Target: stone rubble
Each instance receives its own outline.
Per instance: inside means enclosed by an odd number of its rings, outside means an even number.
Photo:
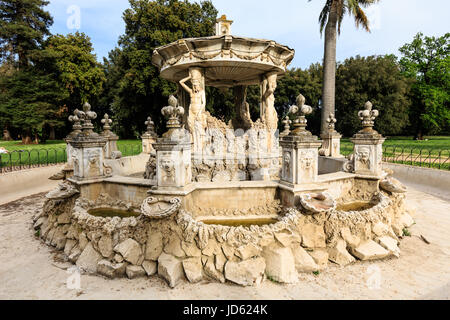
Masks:
[[[312,216],[303,214],[295,209],[287,209],[275,224],[245,227],[232,227],[216,225],[207,225],[194,219],[190,213],[182,210],[171,219],[154,222],[149,220],[132,218],[105,218],[90,216],[87,212],[91,206],[97,206],[123,208],[131,208],[131,204],[121,203],[104,196],[95,201],[67,199],[61,201],[47,200],[42,213],[36,217],[33,227],[40,231],[40,236],[45,242],[61,251],[68,261],[76,264],[83,272],[102,275],[109,278],[123,277],[134,278],[158,275],[166,280],[170,287],[174,287],[184,280],[194,283],[206,280],[221,282],[227,281],[244,286],[258,285],[265,278],[282,283],[297,283],[299,273],[308,273],[324,270],[330,261],[344,267],[358,260],[374,260],[399,255],[398,240],[399,233],[415,222],[404,210],[404,195],[388,196],[377,194],[378,204],[364,211],[333,211]]]

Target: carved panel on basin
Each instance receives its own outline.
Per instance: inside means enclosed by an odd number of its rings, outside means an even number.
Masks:
[[[149,197],[142,202],[141,211],[143,215],[149,218],[156,219],[162,219],[170,216],[176,213],[180,209],[181,203],[181,198],[173,198],[169,200],[164,199],[160,199],[153,197]]]
[[[406,186],[404,186],[401,182],[396,179],[391,177],[388,177],[380,181],[380,188],[383,190],[393,193],[405,193],[407,190]]]
[[[310,213],[314,214],[326,212],[336,209],[336,202],[329,193],[325,192],[321,193],[300,194],[300,202],[303,208],[307,210]]]

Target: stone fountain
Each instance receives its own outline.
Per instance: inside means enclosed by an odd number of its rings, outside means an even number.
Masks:
[[[34,227],[45,242],[61,251],[62,256],[83,271],[112,278],[126,276],[132,278],[160,275],[173,287],[184,279],[192,283],[204,280],[223,282],[227,281],[244,286],[256,285],[267,278],[282,283],[297,283],[299,273],[324,270],[330,262],[344,266],[359,260],[373,260],[400,256],[399,242],[405,229],[414,223],[405,206],[405,187],[382,170],[382,148],[384,138],[372,128],[378,113],[369,101],[360,113],[363,129],[352,137],[355,152],[346,159],[339,154],[340,134],[333,129],[336,119],[332,115],[328,120],[330,131],[319,139],[307,130],[307,115],[313,111],[301,94],[290,108],[291,117],[283,120],[284,131],[278,135],[278,116],[274,107],[277,77],[282,76],[294,55],[294,51],[273,41],[231,36],[231,21],[224,16],[217,21],[217,36],[183,40],[155,49],[152,62],[160,69],[161,77],[178,84],[178,92],[169,97],[168,106],[162,107],[162,113],[167,119],[167,132],[160,137],[155,134],[153,120],[146,120],[147,130],[142,136],[143,152],[139,156],[123,157],[117,149],[117,137],[111,130],[112,121],[107,114],[103,119],[103,133],[94,133],[92,122],[97,116],[88,103],[70,117],[74,130],[67,138],[68,161],[63,173],[51,178],[63,179],[58,188],[49,193],[41,214],[36,217]],[[207,113],[205,89],[207,85],[222,88],[232,88],[235,96],[236,117],[227,124]],[[254,121],[250,116],[246,95],[247,86],[257,84],[261,87],[260,118]]]

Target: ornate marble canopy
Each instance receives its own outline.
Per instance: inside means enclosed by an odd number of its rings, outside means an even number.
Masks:
[[[189,75],[189,68],[200,67],[205,70],[205,85],[219,87],[230,87],[244,85],[260,84],[262,76],[269,73],[275,73],[280,76],[285,73],[289,64],[293,59],[295,51],[273,41],[240,37],[225,34],[210,37],[182,39],[154,50],[152,63],[159,68],[161,77],[171,81],[177,82]]]

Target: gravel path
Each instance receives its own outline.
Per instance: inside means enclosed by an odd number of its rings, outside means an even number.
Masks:
[[[229,284],[203,283],[194,285],[184,282],[174,289],[169,289],[165,282],[157,277],[131,280],[125,279],[110,280],[101,277],[81,275],[81,289],[68,289],[66,283],[70,273],[66,270],[67,264],[55,261],[53,250],[34,237],[31,225],[33,215],[41,209],[44,198],[43,194],[31,196],[5,205],[0,206],[0,299],[215,299],[385,299],[450,299],[450,201],[410,188],[408,195],[409,203],[417,209],[415,216],[416,224],[410,229],[412,236],[402,240],[400,248],[402,252],[400,258],[374,262],[359,262],[343,268],[330,263],[329,268],[318,275],[303,274],[299,283],[295,285],[281,285],[266,280],[258,287],[245,288]],[[432,244],[426,244],[419,236],[423,236]]]

